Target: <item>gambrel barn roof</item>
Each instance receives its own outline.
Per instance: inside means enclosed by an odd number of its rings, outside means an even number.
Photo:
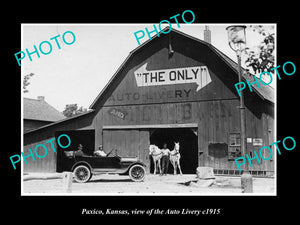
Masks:
[[[204,41],[184,33],[172,28],[170,33],[164,35],[173,35],[171,36],[177,35],[181,36],[185,38],[189,41],[189,39],[195,41],[199,45],[204,45],[208,48],[213,52],[218,55],[220,59],[224,61],[236,74],[238,77],[238,64],[212,45]],[[109,81],[108,83],[99,94],[93,102],[89,108],[94,109],[97,102],[101,97],[105,93],[109,87],[114,81],[124,66],[134,57],[136,53],[147,47],[155,40],[161,38],[156,35],[153,35],[152,40],[148,40],[136,48],[132,51],[130,53],[123,63],[122,63],[118,69]],[[261,85],[261,88],[257,88],[257,86],[252,86],[252,88],[256,94],[258,94],[263,100],[267,100],[274,103],[274,92],[273,88],[268,85]],[[246,78],[250,82],[254,82],[254,75],[250,73],[243,69],[243,80],[246,84]],[[162,30],[164,31],[168,31],[170,27],[167,27]],[[165,34],[160,33],[160,36]]]

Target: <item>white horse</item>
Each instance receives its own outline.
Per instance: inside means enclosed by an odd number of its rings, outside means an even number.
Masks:
[[[182,174],[182,173],[180,165],[180,160],[181,154],[180,156],[179,150],[180,146],[179,145],[179,141],[178,143],[174,142],[175,144],[174,149],[171,151],[170,156],[170,161],[174,168],[174,175],[178,174],[177,173],[177,166],[178,166],[181,176]]]
[[[149,150],[149,155],[151,155],[153,159],[154,165],[154,174],[156,174],[156,173],[157,164],[159,169],[160,175],[162,173],[161,169],[161,165],[160,161],[162,157],[162,153],[161,149],[160,149],[155,145],[150,145]]]

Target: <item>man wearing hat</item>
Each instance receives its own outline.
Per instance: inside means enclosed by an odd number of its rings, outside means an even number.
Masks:
[[[81,144],[79,144],[77,149],[74,154],[76,155],[74,156],[83,156],[84,154],[83,150],[81,149],[83,149],[83,145]]]
[[[94,153],[95,156],[106,157],[106,154],[103,150],[103,149],[102,145],[99,145],[98,150],[95,150]]]

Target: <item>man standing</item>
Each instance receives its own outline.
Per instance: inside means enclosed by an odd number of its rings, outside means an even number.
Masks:
[[[162,153],[162,160],[161,158],[162,164],[162,174],[160,175],[167,175],[169,163],[169,159],[170,151],[167,147],[167,144],[165,143],[164,142],[163,149],[161,149]]]

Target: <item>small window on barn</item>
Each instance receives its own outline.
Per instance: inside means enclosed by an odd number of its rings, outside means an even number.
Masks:
[[[240,133],[230,133],[229,136],[229,151],[228,158],[229,160],[233,160],[238,157],[241,157],[241,142]]]

